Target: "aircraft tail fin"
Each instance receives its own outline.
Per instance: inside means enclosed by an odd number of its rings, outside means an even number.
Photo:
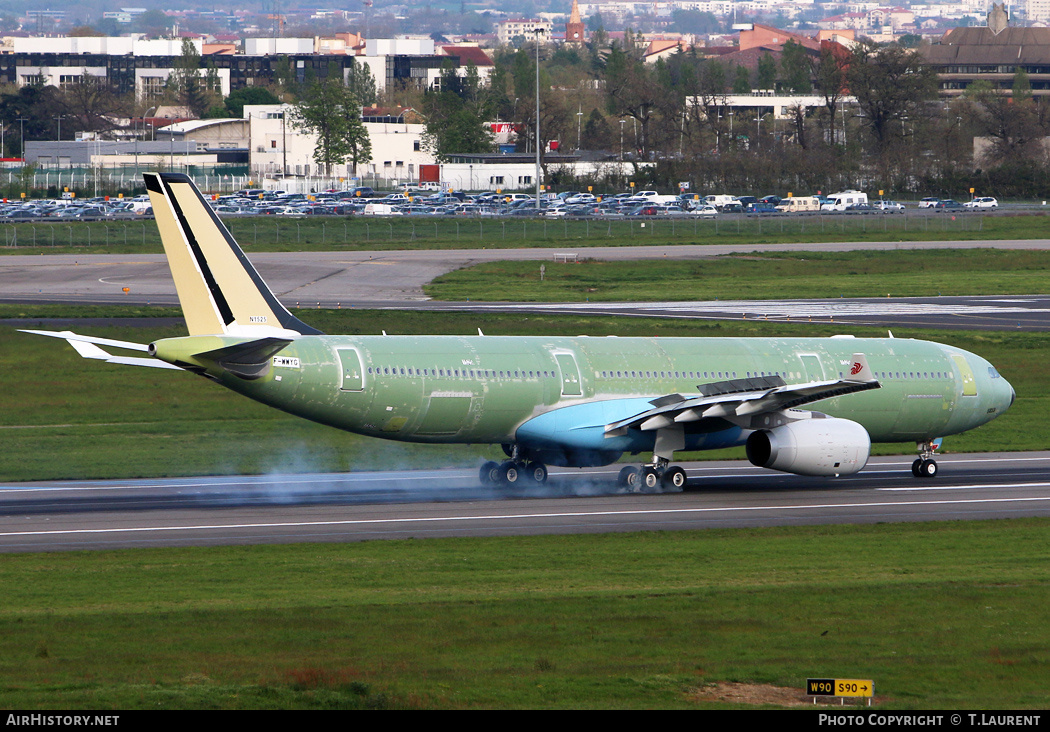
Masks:
[[[190,335],[235,335],[255,338],[320,333],[287,311],[267,286],[234,239],[188,176],[170,173],[145,173],[145,181],[164,248]]]

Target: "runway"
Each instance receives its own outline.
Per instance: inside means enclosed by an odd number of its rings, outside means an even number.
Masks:
[[[819,479],[775,473],[738,462],[684,463],[690,477],[686,493],[624,494],[613,487],[617,466],[585,471],[553,469],[547,487],[515,490],[480,488],[474,470],[421,471],[248,477],[244,476],[122,481],[87,481],[0,485],[0,552],[92,550],[126,548],[355,541],[386,539],[706,529],[793,525],[989,519],[1050,515],[1050,453],[945,455],[940,458],[941,473],[929,482],[911,477],[911,457],[873,458],[863,472],[847,478]]]
[[[1014,249],[1047,249],[1048,240],[1009,241],[891,242],[753,245],[693,245],[585,248],[575,252],[552,249],[449,250],[270,253],[251,254],[252,261],[282,302],[290,308],[378,308],[481,312],[544,312],[733,320],[745,319],[901,327],[1050,330],[1050,295],[893,298],[836,298],[778,301],[727,300],[698,302],[597,303],[493,303],[428,301],[422,287],[440,274],[484,261],[521,260],[549,261],[557,255],[576,254],[582,257],[615,260],[654,258],[691,259],[754,251],[833,251],[992,247]],[[16,255],[0,257],[0,302],[30,302],[177,306],[174,285],[162,254],[151,255]],[[24,327],[37,320],[10,323]]]

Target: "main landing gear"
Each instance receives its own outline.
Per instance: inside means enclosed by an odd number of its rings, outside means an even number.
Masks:
[[[668,465],[666,460],[655,464],[639,466],[626,466],[620,470],[617,482],[619,486],[626,489],[630,492],[653,491],[659,488],[665,490],[683,490],[686,482],[686,473],[681,467]]]
[[[511,459],[500,463],[489,461],[483,464],[480,470],[479,477],[482,485],[499,485],[504,486],[527,485],[542,485],[547,481],[548,473],[546,466],[539,462],[528,462]]]
[[[939,445],[939,440],[931,442],[917,442],[917,449],[919,452],[919,458],[914,461],[912,465],[912,472],[915,477],[920,478],[931,478],[936,476],[938,472],[938,467],[936,462],[933,457],[934,452]]]

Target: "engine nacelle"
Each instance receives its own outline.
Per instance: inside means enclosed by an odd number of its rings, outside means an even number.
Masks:
[[[855,422],[839,418],[815,418],[787,423],[770,430],[759,430],[752,433],[747,440],[746,453],[751,463],[757,466],[801,475],[816,476],[834,476],[855,474],[865,466],[870,453],[870,438],[864,427]]]

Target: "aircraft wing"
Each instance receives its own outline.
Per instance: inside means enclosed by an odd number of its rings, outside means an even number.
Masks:
[[[52,331],[28,330],[21,330],[20,332],[65,339],[83,358],[93,359],[121,365],[132,365],[156,368],[183,370],[179,367],[154,358],[130,357],[118,356],[111,354],[99,346],[107,346],[136,351],[147,352],[148,345],[111,339],[80,335],[69,331],[56,332]]]
[[[677,424],[718,417],[729,419],[782,411],[829,398],[882,387],[871,371],[863,354],[854,354],[850,376],[842,379],[788,385],[780,376],[735,379],[698,386],[701,396],[669,395],[651,400],[652,408],[606,425],[605,432],[607,436],[625,435],[630,428],[646,431],[663,429]]]

